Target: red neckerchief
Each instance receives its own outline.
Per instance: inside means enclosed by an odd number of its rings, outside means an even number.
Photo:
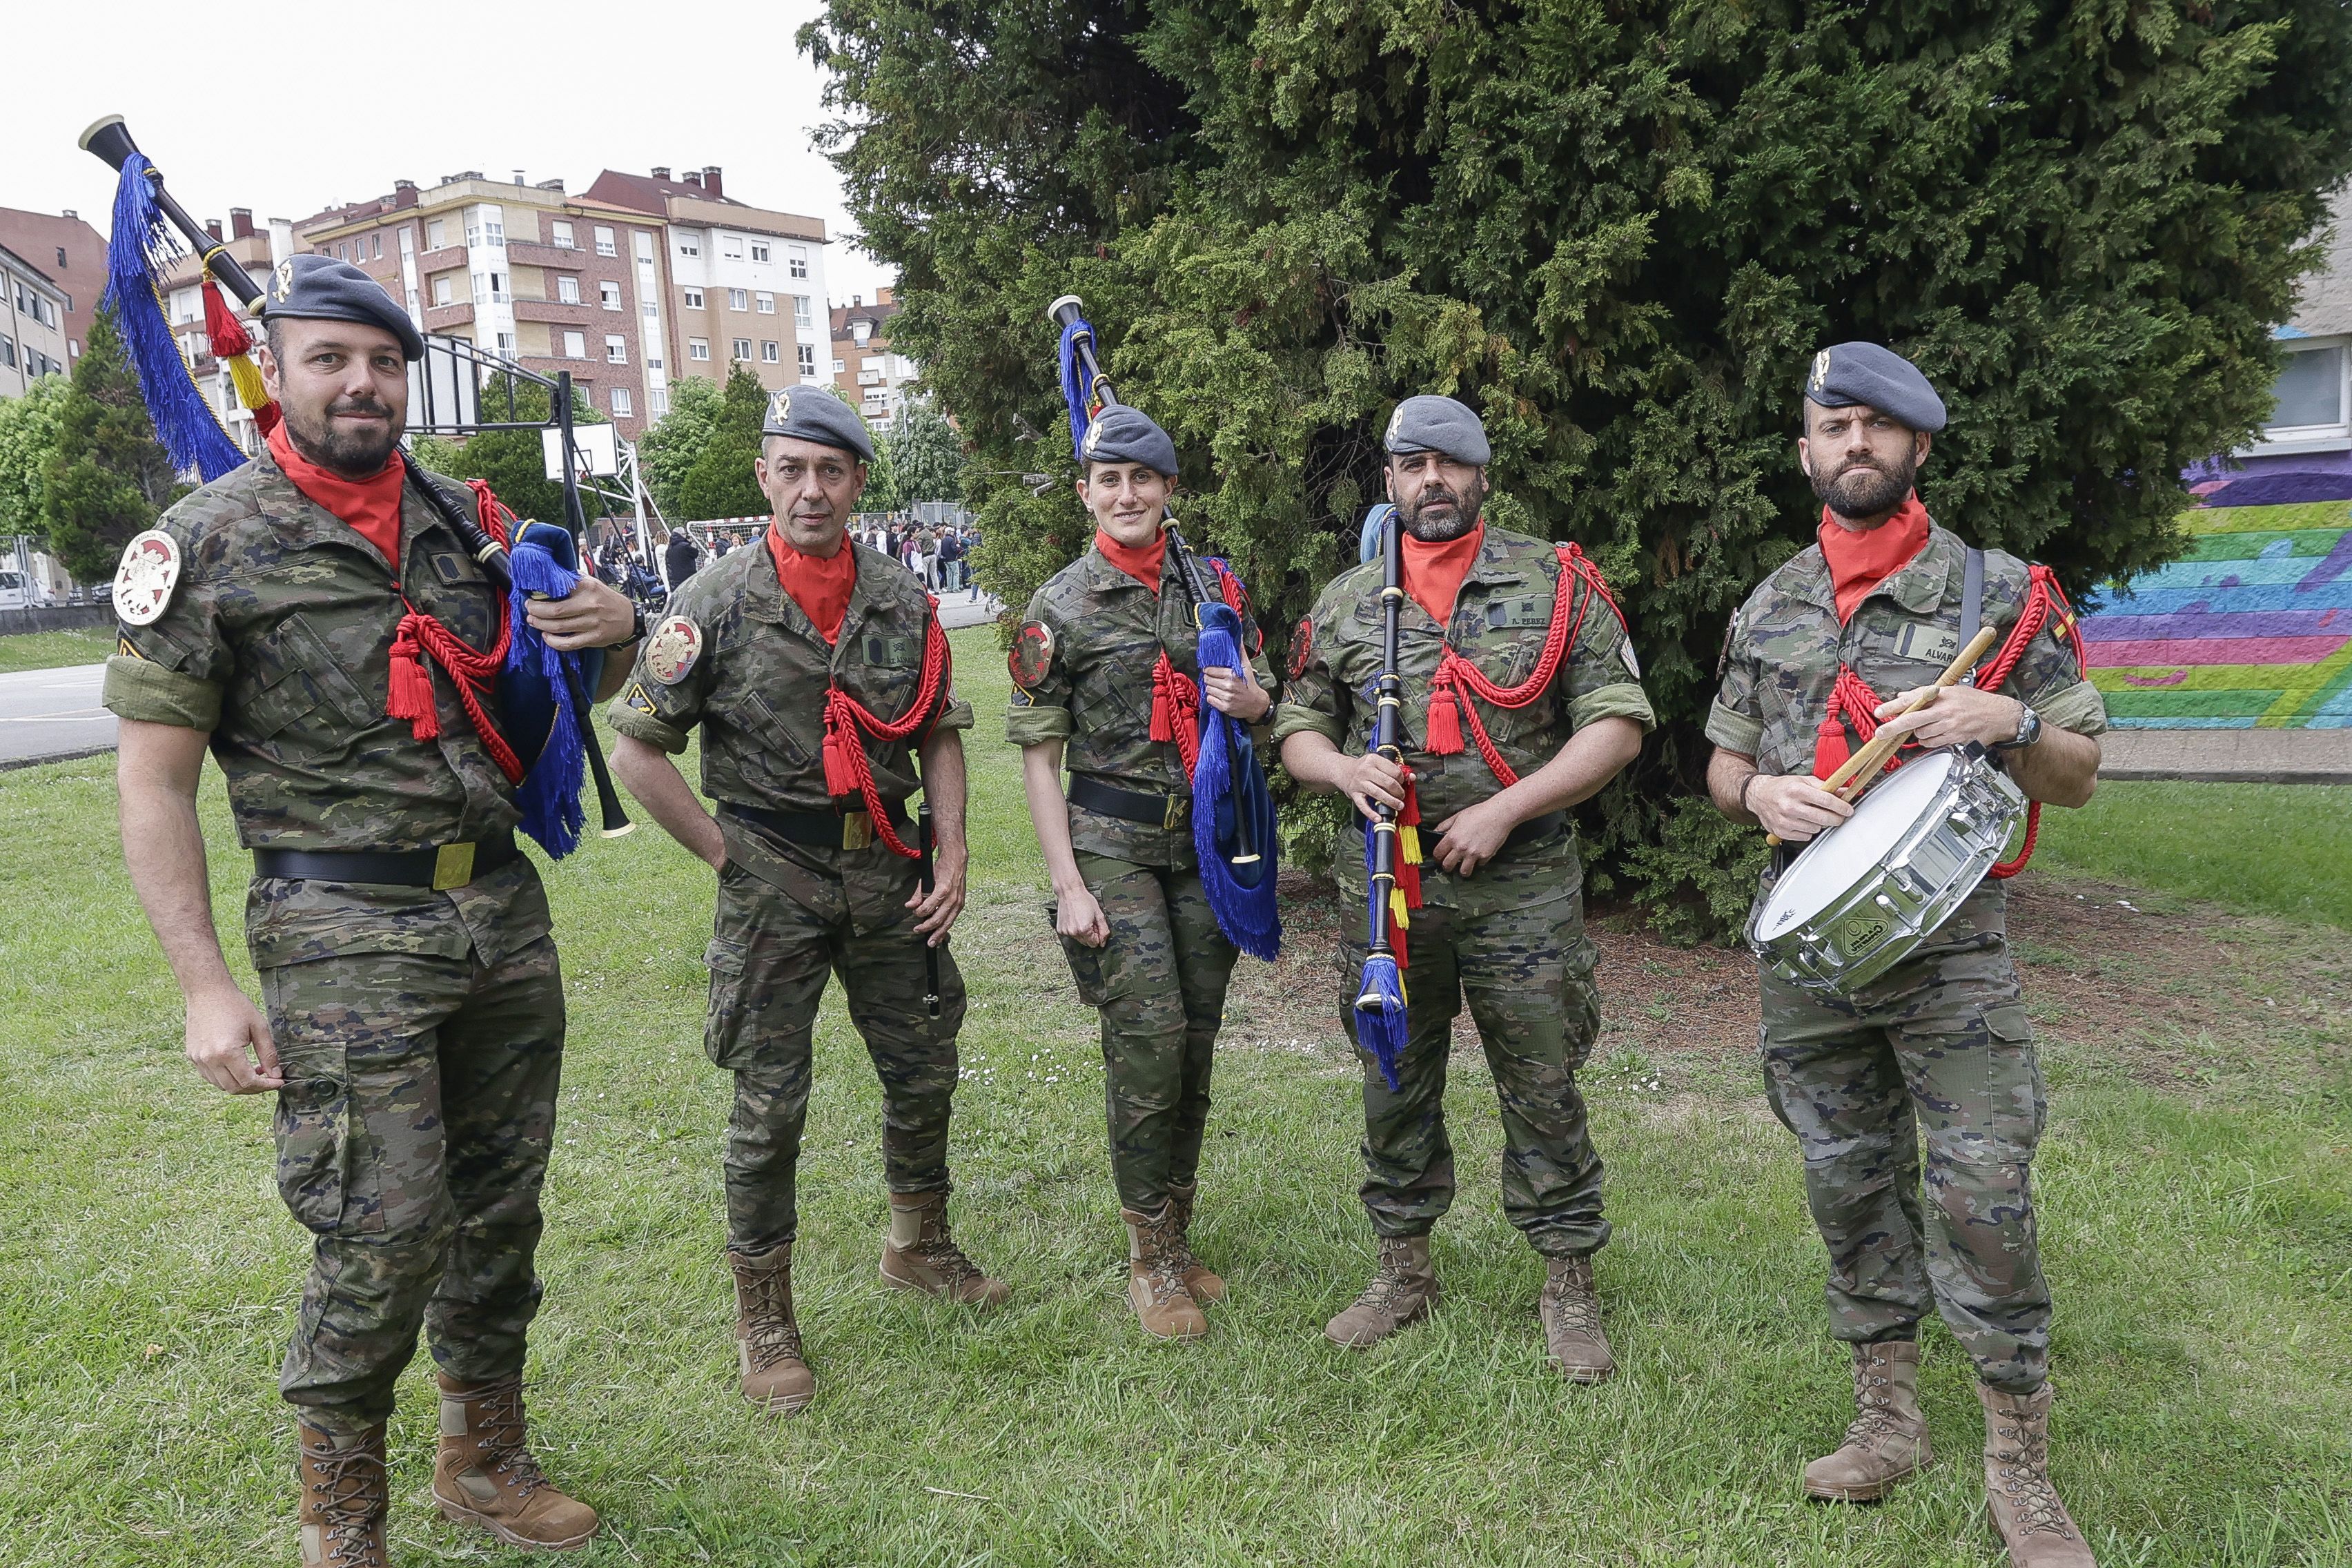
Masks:
[[[1914,491],[1890,518],[1870,530],[1857,531],[1840,525],[1825,506],[1816,534],[1832,577],[1836,613],[1843,625],[1874,589],[1916,557],[1928,542],[1928,515]]]
[[[1157,594],[1160,584],[1166,543],[1164,534],[1156,531],[1149,546],[1135,548],[1120,544],[1106,531],[1098,529],[1094,539],[1095,548],[1114,566]]]
[[[772,521],[766,535],[767,545],[777,572],[780,584],[803,611],[829,644],[836,642],[856,580],[855,552],[845,538],[833,557],[823,557],[801,552],[785,540]]]
[[[274,460],[300,492],[365,538],[397,573],[404,470],[396,449],[377,474],[355,480],[310,462],[293,446],[282,421],[268,431],[267,444]]]
[[[1402,584],[1407,594],[1443,628],[1448,625],[1460,588],[1483,543],[1484,524],[1481,517],[1470,531],[1455,540],[1430,542],[1404,534],[1401,537]]]

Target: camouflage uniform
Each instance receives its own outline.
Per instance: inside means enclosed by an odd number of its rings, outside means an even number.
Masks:
[[[1362,1054],[1368,1173],[1360,1191],[1376,1233],[1388,1238],[1424,1235],[1450,1207],[1456,1181],[1442,1103],[1452,1024],[1465,994],[1495,1079],[1506,1131],[1501,1179],[1507,1214],[1541,1254],[1557,1258],[1592,1253],[1607,1241],[1599,1160],[1573,1076],[1588,1057],[1600,1025],[1592,947],[1583,931],[1580,864],[1571,826],[1512,847],[1467,879],[1439,869],[1433,848],[1437,824],[1503,789],[1472,742],[1460,753],[1440,756],[1423,750],[1422,728],[1444,640],[1499,684],[1515,685],[1533,672],[1549,626],[1560,568],[1553,545],[1490,525],[1443,631],[1409,595],[1400,607],[1399,668],[1404,689],[1401,743],[1419,795],[1423,902],[1406,930],[1409,1043],[1398,1070],[1402,1090],[1389,1090],[1369,1051]],[[1276,740],[1313,730],[1353,755],[1370,749],[1381,657],[1381,564],[1374,561],[1334,579],[1294,637],[1289,683],[1274,725]],[[1578,729],[1612,716],[1655,725],[1622,627],[1605,605],[1592,603],[1549,690],[1521,709],[1476,708],[1504,758],[1524,776],[1549,762]],[[1351,1037],[1363,946],[1353,931],[1336,953],[1343,1019]],[[1345,836],[1336,874],[1360,920],[1368,878],[1353,836]]]
[[[1809,1205],[1832,1257],[1828,1295],[1835,1337],[1853,1342],[1911,1338],[1932,1300],[1990,1386],[2021,1394],[2045,1377],[2050,1303],[2038,1262],[2029,1168],[2044,1118],[2043,1087],[2005,933],[2005,883],[1986,881],[1915,955],[1851,997],[1820,995],[1763,973],[1761,1047],[1771,1104],[1804,1149]],[[1727,637],[1722,680],[1706,731],[1718,747],[1754,758],[1766,774],[1811,773],[1817,734],[1842,658],[1883,699],[1933,681],[1958,651],[1964,544],[1934,525],[1921,554],[1871,592],[1843,627],[1834,610],[1830,571],[1815,545],[1771,574],[1740,607]],[[2105,730],[2104,704],[2053,628],[2035,640],[2000,690],[2032,705],[2049,725],[2092,736]],[[1987,552],[1981,616],[2005,638],[2025,602],[2028,568],[2012,555]],[[1925,1125],[1930,1218],[1921,1205],[1918,1122]]]
[[[946,1152],[965,991],[952,956],[940,950],[940,1017],[927,1016],[924,942],[913,932],[919,867],[874,838],[860,847],[815,847],[782,840],[729,808],[833,815],[823,764],[824,695],[832,680],[878,717],[895,721],[917,696],[931,607],[919,584],[884,554],[847,543],[856,553],[856,580],[836,643],[829,645],[779,581],[771,552],[755,544],[714,562],[678,589],[668,608],[700,629],[701,651],[673,684],[659,680],[650,667],[651,638],[608,714],[619,732],[677,754],[700,724],[702,791],[715,801],[726,851],[708,962],[711,976],[705,1047],[714,1065],[735,1073],[736,1093],[724,1165],[730,1247],[753,1254],[796,1237],[795,1173],[810,1089],[813,1033],[827,974],[837,972],[883,1086],[885,1182],[893,1194],[946,1193],[950,1187]],[[929,730],[970,728],[971,709],[942,689],[930,724],[902,743],[865,743],[879,794],[895,808],[920,787],[914,753]],[[864,838],[868,818],[860,811],[842,816],[847,837]]]
[[[1069,805],[1071,833],[1080,875],[1104,910],[1111,933],[1101,949],[1062,939],[1078,995],[1099,1011],[1113,1171],[1123,1205],[1139,1213],[1158,1213],[1174,1188],[1193,1184],[1208,1109],[1213,1051],[1236,951],[1216,924],[1195,861],[1189,785],[1175,743],[1150,740],[1153,668],[1163,647],[1182,674],[1200,679],[1190,604],[1172,550],[1164,557],[1158,597],[1092,547],[1035,593],[1024,618],[1024,643],[1049,650],[1034,670],[1016,667],[1006,733],[1016,747],[1063,740],[1070,772],[1131,793],[1160,795],[1171,802],[1170,821],[1151,825]],[[1258,683],[1276,689],[1255,619],[1244,612],[1244,633]]]
[[[545,896],[530,860],[521,857],[448,890],[257,877],[247,895],[247,931],[285,1078],[274,1120],[279,1190],[293,1215],[315,1233],[314,1257],[280,1387],[314,1426],[355,1433],[386,1418],[421,1321],[438,1366],[470,1384],[520,1373],[541,1289],[532,1268],[565,1026],[563,997]],[[433,669],[441,736],[417,742],[408,721],[385,717],[391,646],[403,606],[385,561],[356,531],[303,496],[266,455],[185,498],[160,525],[182,547],[184,573],[166,609],[152,625],[122,627],[103,700],[120,717],[208,731],[245,847],[349,852],[411,850],[493,838],[518,823],[511,788],[483,749],[445,673]],[[477,648],[495,642],[499,599],[461,542],[414,489],[404,496],[398,591]]]

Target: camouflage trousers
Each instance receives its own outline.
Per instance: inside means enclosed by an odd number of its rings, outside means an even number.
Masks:
[[[1501,1184],[1507,1217],[1547,1258],[1590,1254],[1606,1244],[1611,1227],[1602,1215],[1602,1163],[1591,1141],[1587,1110],[1573,1077],[1588,1058],[1601,1021],[1592,973],[1597,954],[1584,933],[1579,871],[1572,851],[1538,850],[1492,864],[1474,878],[1457,879],[1428,865],[1423,870],[1431,902],[1412,912],[1404,978],[1410,1040],[1397,1070],[1402,1088],[1390,1090],[1370,1051],[1361,1049],[1367,1176],[1359,1190],[1377,1235],[1392,1237],[1423,1235],[1450,1209],[1455,1190],[1454,1159],[1442,1105],[1453,1026],[1465,995],[1496,1084],[1504,1131]],[[1353,1041],[1363,948],[1351,941],[1339,949],[1343,1024]]]
[[[1911,1338],[1932,1304],[1973,1359],[1982,1382],[2011,1393],[2032,1392],[2045,1378],[2051,1303],[2039,1262],[2029,1167],[2046,1114],[2043,1087],[1994,888],[1979,893],[1938,933],[1936,942],[1850,998],[1815,994],[1764,974],[1760,1046],[1771,1106],[1802,1147],[1809,1206],[1831,1256],[1827,1296],[1834,1337],[1854,1342]],[[1919,1146],[1925,1131],[1925,1202]]]
[[[542,1290],[532,1263],[542,1226],[539,1198],[551,1149],[566,1015],[553,939],[545,934],[487,964],[478,952],[336,952],[259,971],[285,1080],[275,1116],[278,1184],[289,1211],[317,1236],[294,1334],[280,1376],[281,1394],[322,1430],[353,1432],[387,1418],[422,1325],[438,1367],[469,1382],[520,1373]]]
[[[894,1194],[945,1193],[951,1188],[947,1156],[952,1093],[958,1079],[957,1037],[965,1010],[965,989],[951,954],[940,950],[940,1016],[929,1017],[924,946],[906,901],[917,889],[917,867],[878,846],[862,851],[825,853],[858,858],[836,876],[823,876],[786,862],[771,862],[785,887],[755,875],[731,858],[719,876],[705,1048],[714,1064],[735,1073],[735,1095],[723,1164],[730,1247],[741,1251],[762,1251],[797,1237],[796,1172],[811,1086],[814,1029],[828,976],[839,974],[852,1021],[865,1042],[882,1086],[885,1185]]]
[[[1107,1121],[1113,1174],[1122,1205],[1146,1215],[1160,1211],[1172,1186],[1190,1186],[1195,1180],[1209,1107],[1213,1049],[1236,950],[1218,928],[1197,868],[1170,869],[1080,852],[1077,868],[1109,923],[1109,940],[1098,950],[1066,938],[1063,942],[1080,999],[1098,1010],[1106,1071]]]

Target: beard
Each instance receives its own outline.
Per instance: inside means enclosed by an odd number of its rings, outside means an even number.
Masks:
[[[289,437],[309,460],[350,478],[365,478],[380,472],[396,447],[404,428],[403,421],[385,405],[369,400],[341,399],[330,404],[316,420],[297,416],[289,406],[285,411]],[[384,422],[373,430],[352,429],[337,425],[337,416],[351,414],[373,415]]]
[[[1423,489],[1409,507],[1399,507],[1401,523],[1408,535],[1423,542],[1440,543],[1461,538],[1477,525],[1486,489],[1482,479],[1472,478],[1459,495],[1443,483],[1433,483]]]
[[[1864,461],[1851,462],[1827,479],[1817,469],[1809,477],[1817,498],[1838,516],[1853,519],[1877,517],[1895,510],[1910,493],[1916,481],[1916,463],[1907,454],[1885,468]]]

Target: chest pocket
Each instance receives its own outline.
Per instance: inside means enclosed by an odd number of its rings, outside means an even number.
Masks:
[[[383,719],[383,702],[369,700],[307,617],[298,614],[289,616],[247,647],[240,662],[239,727],[247,738],[257,742],[272,741],[296,721],[323,708],[351,730],[364,730]]]
[[[1074,668],[1073,716],[1078,729],[1092,734],[1137,729],[1148,735],[1151,698],[1151,672],[1161,650],[1157,639],[1130,636],[1118,642],[1088,649]]]
[[[730,749],[737,766],[756,779],[780,783],[806,769],[817,753],[822,719],[813,709],[808,737],[804,737],[772,707],[761,691],[746,689],[715,710],[727,725],[739,733],[740,742]]]

